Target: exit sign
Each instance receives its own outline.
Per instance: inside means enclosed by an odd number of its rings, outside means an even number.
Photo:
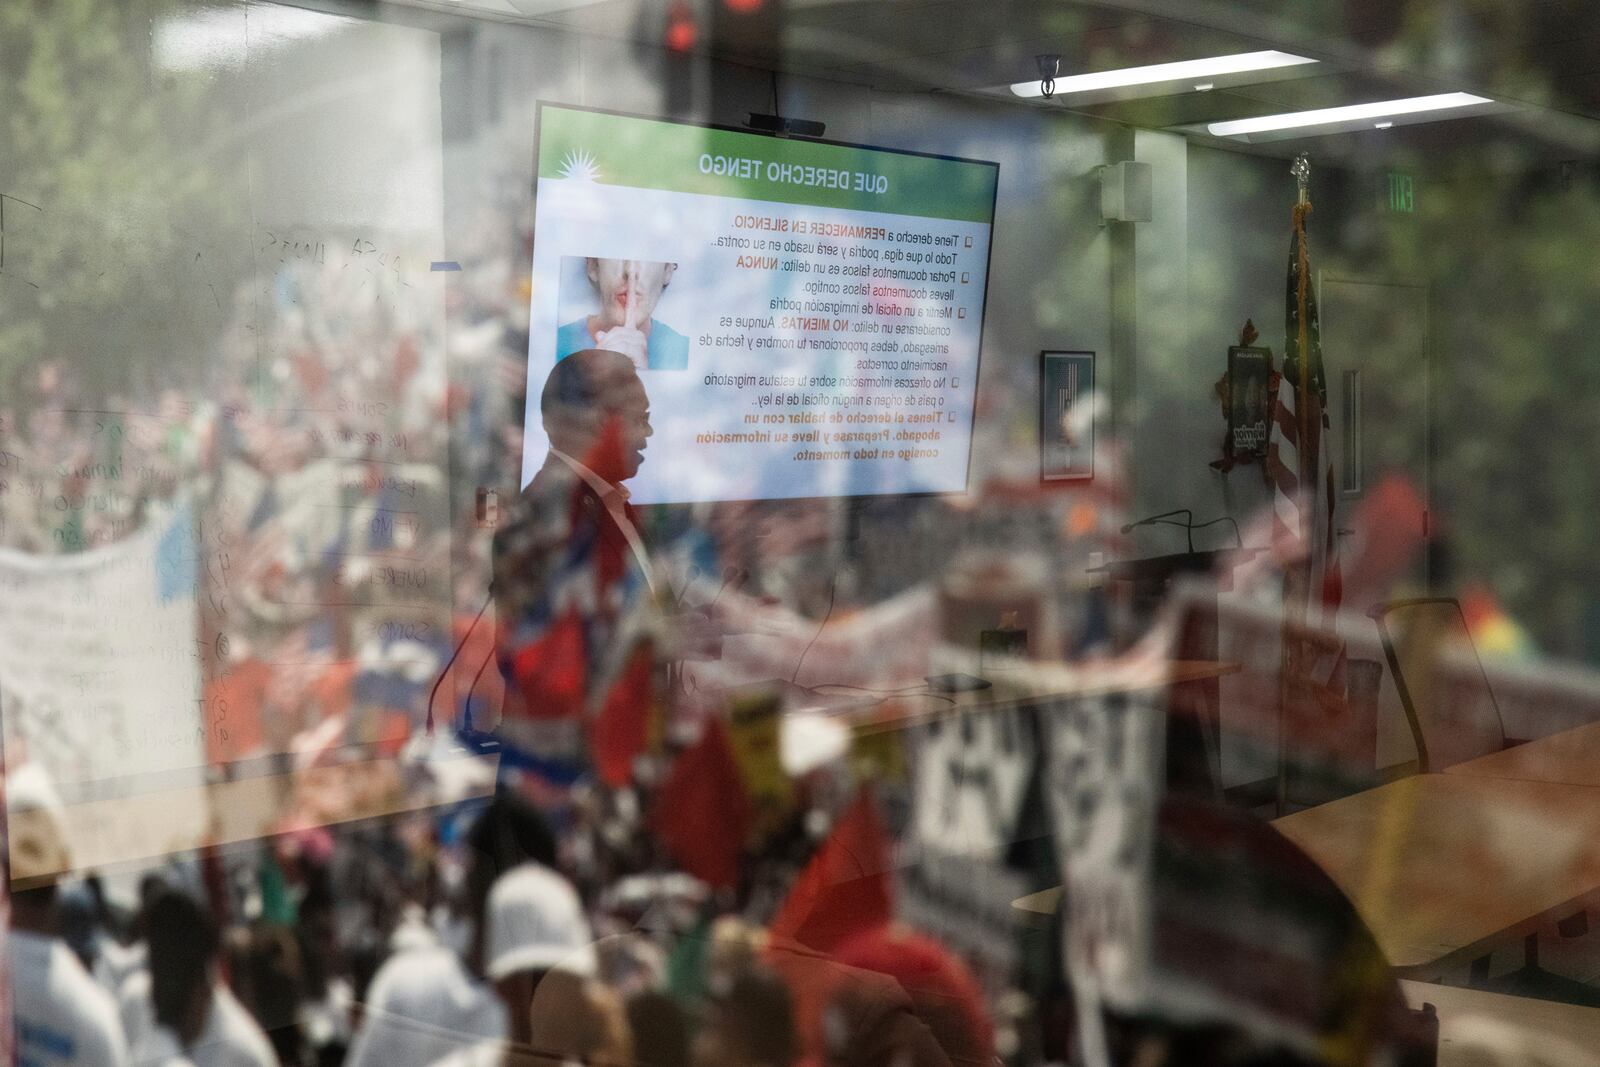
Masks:
[[[1415,210],[1415,183],[1411,175],[1391,171],[1386,177],[1386,207],[1389,212],[1400,214],[1413,214]]]

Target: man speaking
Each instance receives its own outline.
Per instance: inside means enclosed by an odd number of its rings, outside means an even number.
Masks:
[[[494,540],[493,567],[497,618],[496,655],[506,686],[504,713],[496,734],[506,747],[505,759],[525,758],[533,770],[558,779],[575,777],[591,768],[606,785],[626,784],[635,758],[645,748],[658,687],[654,678],[661,623],[650,567],[624,483],[639,472],[651,432],[648,397],[630,356],[612,351],[585,348],[555,363],[542,392],[539,406],[551,449],[542,467],[514,503]]]

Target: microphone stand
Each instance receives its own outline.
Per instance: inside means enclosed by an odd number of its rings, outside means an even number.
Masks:
[[[1126,535],[1136,528],[1151,525],[1168,525],[1180,527],[1186,531],[1187,550],[1191,555],[1194,551],[1193,536],[1194,525],[1192,509],[1183,508],[1152,516],[1124,525],[1121,529],[1122,534]],[[1182,515],[1186,520],[1182,523],[1171,521],[1173,517]]]

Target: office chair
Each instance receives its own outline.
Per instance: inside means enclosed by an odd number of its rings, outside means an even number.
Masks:
[[[1379,628],[1383,649],[1416,747],[1420,773],[1435,772],[1524,742],[1507,737],[1499,707],[1478,656],[1458,600],[1452,597],[1405,598],[1375,606],[1369,613]],[[1475,986],[1518,995],[1600,1006],[1600,990],[1542,969],[1538,962],[1538,933],[1526,934],[1524,966],[1492,983],[1488,975],[1490,957],[1486,955],[1472,962],[1470,982]],[[1578,937],[1588,930],[1586,913],[1581,910],[1557,922],[1558,930],[1565,937]],[[1464,693],[1458,685],[1445,693],[1446,672],[1439,670],[1449,652],[1457,656],[1455,677],[1473,689]]]
[[[1507,737],[1501,713],[1476,652],[1459,601],[1451,596],[1402,599],[1378,605],[1369,612],[1379,628],[1383,648],[1417,750],[1419,772],[1434,772],[1523,742]],[[1460,672],[1461,679],[1476,691],[1463,694],[1458,688],[1447,700],[1440,691],[1446,676],[1439,669],[1447,649],[1470,656],[1470,669]]]

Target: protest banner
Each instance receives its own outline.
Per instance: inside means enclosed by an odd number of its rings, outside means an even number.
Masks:
[[[151,520],[139,533],[111,545],[71,555],[43,557],[0,550],[0,670],[0,716],[7,759],[37,763],[47,772],[65,803],[116,800],[158,786],[169,788],[203,780],[206,722],[200,694],[200,670],[209,651],[198,644],[196,596],[198,561],[191,508],[182,505]],[[161,825],[162,848],[182,839],[197,840],[206,820],[203,807],[168,812]],[[94,839],[71,842],[76,867],[93,866],[98,846]]]

